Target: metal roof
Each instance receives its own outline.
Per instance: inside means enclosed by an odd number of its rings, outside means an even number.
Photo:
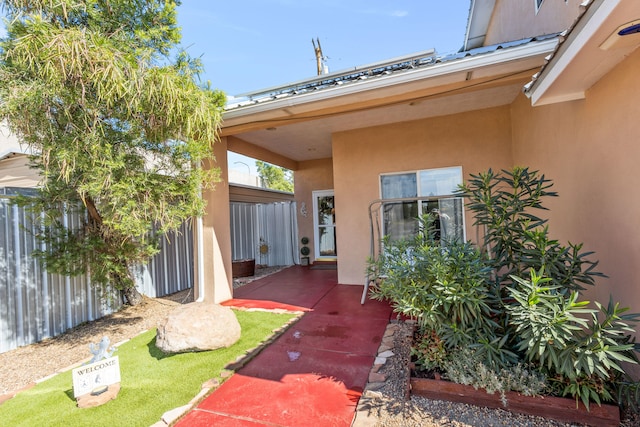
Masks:
[[[428,50],[367,65],[361,66],[282,85],[239,95],[228,99],[225,111],[236,110],[285,98],[290,98],[300,95],[340,86],[347,85],[364,80],[379,79],[394,75],[398,75],[411,70],[427,68],[436,64],[454,62],[468,57],[489,54],[499,50],[513,48],[537,41],[541,41],[556,38],[559,33],[533,37],[481,47],[446,55],[437,55],[435,49]]]

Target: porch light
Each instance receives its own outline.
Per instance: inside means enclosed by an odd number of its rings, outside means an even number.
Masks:
[[[630,34],[640,33],[640,22],[636,21],[636,22],[629,26],[619,31],[618,34],[621,36],[632,35]]]
[[[622,25],[615,29],[599,47],[603,50],[607,50],[617,48],[638,46],[637,45],[640,41],[640,20],[634,20]]]

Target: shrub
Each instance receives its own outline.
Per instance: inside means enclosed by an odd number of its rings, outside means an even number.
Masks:
[[[420,328],[416,338],[411,349],[411,355],[418,370],[429,371],[434,370],[438,368],[442,368],[447,354],[443,341],[434,330],[424,328]]]
[[[552,281],[531,270],[531,281],[513,277],[517,286],[508,289],[514,301],[505,308],[510,314],[510,323],[516,327],[517,336],[520,341],[518,347],[528,362],[534,363],[549,373],[559,387],[558,392],[562,395],[570,395],[581,400],[588,408],[590,400],[600,404],[601,400],[612,401],[617,393],[616,388],[624,373],[620,362],[637,363],[632,344],[628,335],[635,332],[629,325],[637,321],[638,316],[634,314],[623,314],[628,310],[610,301],[607,307],[595,301],[597,309],[587,309],[588,301],[578,302],[578,291],[572,291],[569,295],[560,293],[557,286],[543,286]]]
[[[385,249],[377,261],[370,262],[370,266],[382,280],[371,292],[372,297],[380,300],[389,299],[396,312],[416,318],[423,330],[435,333],[446,349],[469,346],[481,346],[486,341],[492,344],[492,350],[479,349],[478,354],[484,355],[487,364],[502,366],[515,360],[515,356],[499,345],[500,338],[494,334],[500,327],[493,319],[498,301],[490,288],[490,268],[486,265],[480,252],[469,243],[453,243],[442,245],[431,232],[433,219],[429,214],[419,219],[420,230],[413,239],[390,243],[387,238],[384,243]]]
[[[369,261],[369,269],[381,280],[372,291],[373,298],[390,300],[396,311],[417,318],[423,335],[416,342],[413,352],[417,365],[428,369],[439,368],[453,381],[484,388],[491,392],[512,390],[535,394],[542,390],[541,376],[546,378],[546,388],[554,394],[573,397],[589,408],[589,401],[631,400],[640,395],[640,386],[625,375],[620,362],[639,363],[634,351],[633,326],[640,318],[611,301],[606,307],[595,301],[593,309],[588,301],[579,301],[579,291],[595,284],[595,278],[605,276],[596,271],[597,261],[590,260],[591,252],[584,252],[582,243],[563,245],[549,237],[547,220],[536,215],[544,209],[543,198],[558,196],[551,190],[552,182],[536,171],[517,167],[497,174],[490,171],[472,176],[458,193],[468,200],[467,207],[474,215],[474,223],[485,231],[481,251],[469,243],[439,242],[432,231],[433,218],[426,216],[420,219],[420,230],[413,239],[397,242],[384,241],[384,250],[378,259]]]
[[[453,382],[472,386],[476,389],[483,388],[489,394],[500,393],[502,402],[505,407],[508,403],[504,394],[509,391],[516,391],[527,396],[540,395],[546,388],[546,377],[533,367],[522,364],[517,364],[498,369],[493,369],[479,361],[477,353],[467,347],[466,349],[459,349],[444,360],[442,367],[446,372],[446,377]]]
[[[474,224],[484,229],[483,247],[489,259],[489,263],[495,270],[497,283],[502,285],[509,284],[512,276],[527,277],[530,270],[544,271],[545,276],[551,279],[553,284],[569,290],[583,290],[585,285],[593,285],[596,277],[603,277],[603,274],[595,271],[598,262],[587,259],[593,252],[582,252],[582,244],[561,245],[558,241],[549,239],[547,221],[539,216],[535,212],[547,210],[541,201],[546,197],[557,197],[557,193],[550,191],[552,182],[536,171],[530,172],[528,168],[516,167],[511,170],[496,174],[490,169],[485,173],[474,175],[461,187],[460,194],[468,200],[466,207],[474,214]]]

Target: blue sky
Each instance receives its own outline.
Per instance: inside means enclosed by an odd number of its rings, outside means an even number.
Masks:
[[[316,75],[316,63],[311,39],[319,38],[331,72],[433,48],[442,54],[456,51],[463,45],[470,0],[384,0],[243,0],[214,2],[210,0],[184,0],[178,11],[178,20],[182,30],[182,44],[192,56],[202,58],[206,72],[203,78],[230,96],[304,79]]]
[[[232,1],[184,0],[178,11],[178,22],[182,29],[182,45],[192,57],[201,57],[206,72],[200,78],[231,96],[306,79],[316,75],[316,63],[312,40],[319,37],[330,73],[433,48],[440,54],[455,52],[462,46],[466,28],[470,0],[238,0]],[[230,167],[246,172],[246,166],[233,162],[246,159],[231,157]],[[251,171],[255,173],[254,163],[250,161]],[[4,28],[0,28],[0,35],[5,36]]]
[[[312,39],[319,38],[330,73],[433,48],[440,54],[456,52],[462,46],[466,29],[470,0],[242,0],[214,2],[210,0],[184,0],[178,11],[178,20],[182,30],[182,45],[192,57],[201,57],[206,72],[200,78],[231,96],[306,79],[316,75],[316,63]],[[229,152],[229,167],[246,173],[248,163],[252,173],[256,174],[253,160]]]

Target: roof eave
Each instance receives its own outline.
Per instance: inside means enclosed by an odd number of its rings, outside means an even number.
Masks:
[[[586,8],[584,13],[567,33],[541,70],[525,88],[524,93],[531,98],[532,105],[536,106],[583,99],[585,98],[587,90],[623,58],[625,53],[621,50],[613,53],[600,50],[602,36],[595,37],[596,33],[607,25],[615,28],[624,22],[616,23],[608,22],[618,7],[629,7],[629,3],[625,3],[621,0],[594,0],[583,4]],[[586,59],[594,66],[584,66]],[[577,66],[581,58],[583,66]]]
[[[454,61],[439,63],[423,68],[412,70],[375,79],[362,81],[344,86],[339,86],[312,93],[308,93],[246,106],[224,112],[224,122],[223,127],[235,125],[237,121],[242,121],[242,118],[251,116],[255,114],[279,110],[295,106],[325,101],[349,95],[354,95],[413,82],[451,75],[462,72],[466,72],[488,67],[500,67],[515,61],[531,58],[542,55],[547,55],[554,50],[558,41],[557,37],[540,41],[534,41],[524,45],[497,50],[481,55],[465,57]]]

